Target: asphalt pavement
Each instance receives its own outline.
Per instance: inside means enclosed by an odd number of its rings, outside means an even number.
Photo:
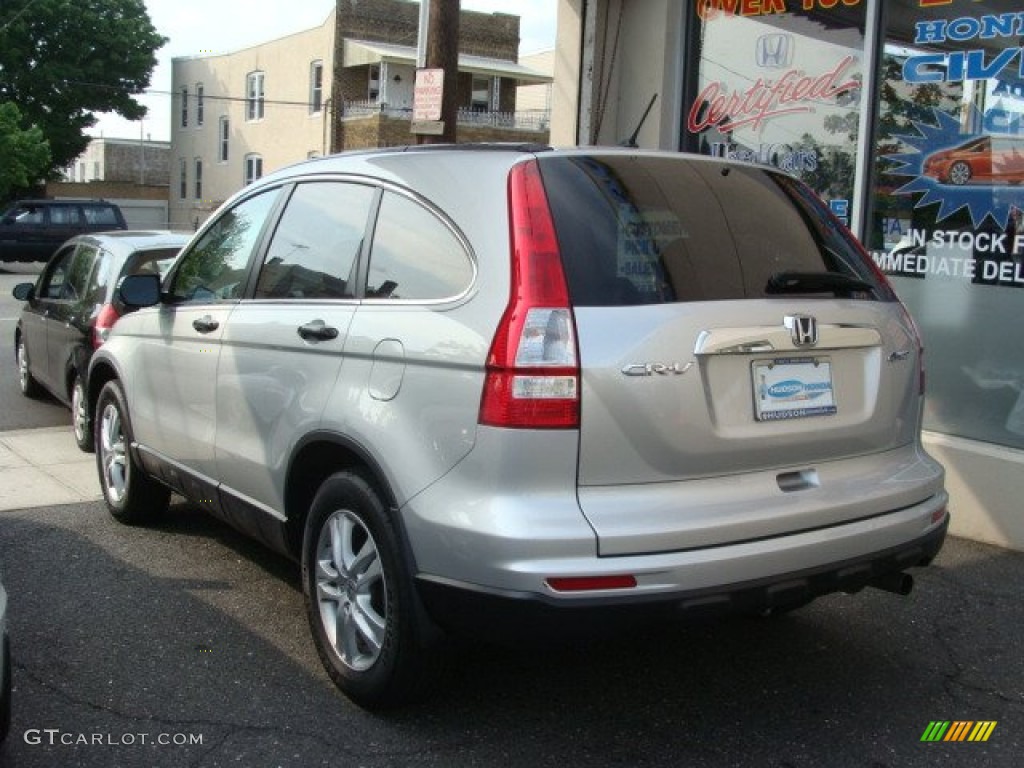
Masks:
[[[45,494],[91,492],[72,477],[93,461],[86,453],[76,462],[70,432],[61,428],[0,434],[9,466],[0,470],[0,498],[11,499],[19,468],[37,470],[34,501],[7,502],[0,514],[0,576],[10,596],[8,623],[14,651],[14,721],[0,764],[11,767],[324,766],[383,768],[414,766],[533,768],[540,766],[741,766],[802,767],[1017,766],[1024,751],[1024,554],[951,538],[932,568],[916,571],[917,587],[906,599],[875,590],[827,597],[787,617],[653,628],[572,645],[450,645],[451,669],[427,703],[389,716],[368,715],[340,695],[323,672],[310,639],[296,566],[181,502],[153,527],[133,528],[114,523],[100,501],[61,504]],[[932,722],[996,723],[986,742],[922,742]]]

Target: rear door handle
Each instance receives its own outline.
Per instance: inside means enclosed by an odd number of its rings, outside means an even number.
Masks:
[[[208,314],[193,321],[192,325],[194,329],[200,333],[209,333],[215,331],[219,326],[219,322],[215,320]]]
[[[339,333],[337,328],[326,325],[323,320],[318,319],[300,326],[297,330],[300,337],[308,341],[312,340],[325,341],[332,340],[338,337]]]

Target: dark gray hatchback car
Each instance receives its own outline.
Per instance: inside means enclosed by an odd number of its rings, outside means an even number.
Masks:
[[[75,440],[82,450],[92,451],[92,440],[84,398],[84,383],[91,354],[102,344],[114,323],[126,309],[115,297],[115,287],[121,276],[149,272],[162,275],[188,239],[188,235],[158,231],[124,231],[74,237],[62,246],[46,266],[35,283],[22,283],[15,286],[13,295],[25,303],[15,330],[14,343],[21,392],[31,398],[44,389],[71,408]]]

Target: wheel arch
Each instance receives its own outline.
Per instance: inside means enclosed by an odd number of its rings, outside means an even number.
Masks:
[[[331,475],[341,471],[352,470],[362,473],[379,493],[394,521],[399,534],[404,552],[412,568],[414,562],[406,533],[398,509],[397,500],[382,468],[367,450],[354,441],[338,433],[327,431],[317,431],[305,436],[296,446],[289,461],[285,484],[284,499],[286,519],[286,535],[289,554],[297,560],[301,560],[303,538],[306,518],[313,499],[323,482]]]
[[[89,369],[86,384],[87,410],[89,420],[91,424],[95,418],[96,405],[101,391],[108,382],[120,378],[116,368],[106,360],[94,360]]]

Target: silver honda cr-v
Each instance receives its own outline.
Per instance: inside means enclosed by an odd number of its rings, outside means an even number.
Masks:
[[[265,177],[228,201],[195,236],[166,277],[131,276],[120,286],[121,299],[142,309],[122,318],[91,364],[89,384],[99,474],[109,511],[125,523],[141,523],[165,508],[172,490],[301,562],[306,603],[315,643],[331,678],[356,702],[370,708],[397,705],[422,690],[436,664],[438,629],[547,620],[653,612],[783,611],[826,593],[875,586],[906,593],[911,583],[904,569],[928,564],[940,548],[949,522],[942,468],[922,451],[919,432],[924,385],[921,344],[912,319],[862,249],[804,184],[770,169],[667,152],[491,146],[383,150],[314,160]]]

